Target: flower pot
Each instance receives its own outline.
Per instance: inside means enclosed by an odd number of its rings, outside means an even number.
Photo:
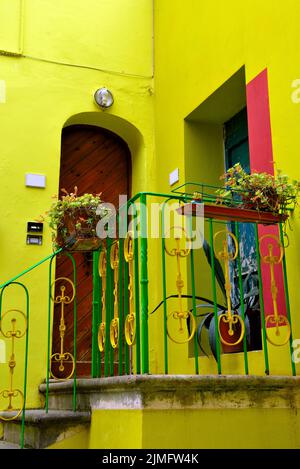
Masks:
[[[204,204],[204,216],[207,218],[232,221],[245,222],[258,223],[266,225],[270,225],[286,221],[288,216],[285,214],[274,214],[270,211],[266,212],[262,211],[260,212],[256,210],[237,207],[230,207],[218,204]],[[188,216],[192,215],[195,216],[202,216],[202,212],[197,210],[197,202],[185,204],[178,208],[177,212],[183,215]]]
[[[78,236],[73,238],[64,246],[67,251],[94,251],[99,249],[101,243],[101,239],[95,236],[83,237]]]
[[[250,193],[246,196],[247,195],[242,195],[242,201],[241,206],[245,209],[256,210],[259,212],[270,212],[275,214],[279,213],[279,209],[280,205],[279,200],[279,196],[274,191],[270,191],[266,194],[267,200],[262,201],[260,197],[255,195],[254,193]]]
[[[64,195],[53,203],[47,213],[49,220],[49,224],[53,232],[52,237],[54,248],[61,248],[72,251],[90,251],[97,250],[102,240],[96,236],[96,228],[99,221],[112,211],[101,202],[100,193],[96,194],[86,193],[80,196],[78,194],[78,189],[75,185],[74,192],[68,193],[65,189],[61,189]]]
[[[56,240],[58,245],[62,247],[68,251],[93,251],[98,249],[102,240],[96,236],[96,224],[90,225],[87,223],[87,219],[86,215],[84,211],[78,211],[75,215],[71,216],[69,214],[65,214],[64,219],[64,225],[62,229],[58,231]]]

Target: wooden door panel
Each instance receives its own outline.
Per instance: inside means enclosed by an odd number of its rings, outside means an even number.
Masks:
[[[106,130],[97,127],[87,126],[69,126],[62,131],[62,139],[59,189],[65,188],[68,192],[72,192],[77,185],[79,195],[88,192],[96,194],[102,192],[102,201],[113,203],[118,207],[119,198],[120,194],[130,195],[130,181],[131,163],[129,150],[125,142],[117,136]],[[92,257],[90,253],[79,253],[74,253],[77,271],[77,376],[90,376],[91,372],[92,315]],[[74,338],[73,333],[74,322],[73,317],[73,306],[65,305],[65,317],[66,329],[64,341],[64,350],[73,353]],[[61,277],[72,278],[72,263],[64,256],[58,256],[56,264],[56,278]],[[59,352],[60,348],[59,324],[60,318],[60,308],[55,306],[54,311],[52,353]],[[63,373],[59,373],[57,365],[53,366],[56,376],[64,377]]]

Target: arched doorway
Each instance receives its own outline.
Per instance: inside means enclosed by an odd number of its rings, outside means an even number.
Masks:
[[[86,125],[73,125],[63,129],[62,135],[59,195],[63,195],[60,190],[64,188],[71,193],[76,185],[78,189],[78,194],[89,193],[102,193],[102,201],[113,203],[118,208],[119,194],[126,194],[130,197],[131,172],[131,161],[130,152],[126,143],[114,133],[99,127]],[[77,376],[91,376],[92,316],[92,256],[87,253],[74,253],[77,269]],[[64,350],[73,352],[73,309],[66,304],[65,311],[66,330],[64,340]],[[67,261],[65,256],[58,256],[56,264],[56,277],[72,278],[72,264]],[[59,332],[60,310],[55,307],[53,325],[52,354],[60,351],[60,336]],[[59,375],[55,364],[55,376]]]

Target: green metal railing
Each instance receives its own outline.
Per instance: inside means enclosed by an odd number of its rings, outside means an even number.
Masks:
[[[0,389],[0,394],[3,398],[8,399],[7,412],[2,416],[2,420],[7,422],[12,420],[22,414],[21,423],[20,446],[24,448],[25,414],[27,390],[28,351],[29,325],[29,316],[30,312],[29,301],[29,294],[25,285],[19,282],[13,281],[3,286],[0,295],[0,336],[11,341],[11,348],[10,357],[8,362],[9,372],[9,384],[7,389]],[[12,286],[15,287],[21,287],[25,294],[25,313],[20,309],[15,309],[11,308],[7,310],[3,311],[3,298],[7,288]],[[25,344],[23,370],[24,368],[23,383],[23,392],[16,386],[14,381],[16,376],[15,369],[19,363],[20,356],[15,350],[15,340],[21,339],[25,336]],[[21,400],[20,408],[16,407],[13,402],[19,397]],[[5,316],[10,319],[11,325],[3,324]],[[10,412],[15,412],[12,417]]]
[[[241,243],[239,229],[240,224],[236,220],[232,226],[231,220],[217,219],[205,216],[205,231],[208,232],[207,243],[212,261],[207,272],[210,277],[210,292],[202,285],[197,284],[196,272],[203,267],[195,263],[196,250],[191,249],[189,259],[185,259],[184,274],[184,290],[178,295],[168,295],[170,283],[174,285],[174,270],[170,273],[170,258],[166,253],[165,224],[165,213],[168,203],[178,203],[178,207],[188,203],[195,203],[191,194],[168,194],[148,192],[135,195],[121,210],[126,211],[130,207],[141,204],[138,223],[133,215],[128,222],[135,227],[134,284],[136,333],[134,344],[126,343],[124,328],[129,309],[128,290],[128,266],[124,259],[124,238],[119,238],[119,282],[118,287],[119,315],[119,334],[117,348],[112,347],[110,340],[110,324],[113,319],[113,273],[109,263],[110,247],[117,240],[109,239],[106,243],[107,266],[106,277],[106,323],[105,346],[103,352],[94,354],[93,377],[129,374],[152,373],[150,355],[163,351],[163,359],[159,358],[161,364],[152,368],[166,374],[170,372],[170,354],[174,353],[174,345],[167,326],[170,321],[170,298],[177,302],[178,296],[188,304],[190,317],[183,317],[185,333],[189,336],[193,315],[197,330],[192,336],[184,353],[194,360],[194,373],[201,374],[201,365],[206,358],[201,351],[198,334],[200,321],[205,314],[198,314],[197,300],[206,300],[212,314],[214,323],[214,352],[207,358],[216,362],[216,372],[221,375],[224,350],[224,344],[220,335],[220,315],[229,313],[226,302],[220,304],[217,275],[218,266],[214,244],[214,237],[218,228],[227,231],[233,226],[233,233],[239,247]],[[254,227],[255,237],[260,311],[261,335],[265,374],[270,374],[269,352],[270,342],[266,331],[270,332],[270,324],[266,325],[264,295],[265,286],[261,267],[259,226],[259,218],[256,223],[251,221]],[[248,332],[249,326],[249,312],[246,308],[247,296],[244,292],[241,254],[238,248],[235,264],[237,288],[240,299],[237,313],[241,318],[240,322]],[[147,225],[152,202],[160,202],[160,232],[158,241],[154,249]],[[292,344],[293,340],[286,265],[284,252],[282,263],[286,309],[286,317],[291,330],[289,335],[291,371],[295,376],[296,370],[292,357]],[[241,341],[244,373],[249,375],[249,354],[251,350],[246,332]],[[102,320],[99,300],[95,302],[94,318],[97,323],[93,325],[94,336],[93,343],[96,344],[96,335]],[[153,341],[153,333],[149,327],[149,320],[154,324],[154,312],[156,316],[156,326],[151,326],[155,330],[160,312],[160,307],[162,312],[161,336]],[[94,255],[94,284],[97,290],[101,292],[101,281],[97,268],[99,253]],[[151,291],[161,291],[161,300],[155,305],[152,300],[149,306],[149,281]],[[283,231],[281,223],[273,222],[278,226],[283,249]],[[186,232],[191,229],[192,217],[187,216]],[[205,203],[212,203],[212,197],[204,195],[201,200]],[[129,229],[127,224],[121,228],[123,233]],[[153,270],[153,257],[157,259]],[[139,224],[139,234],[135,231]],[[99,252],[105,247],[104,242]],[[158,254],[161,259],[159,267]],[[242,214],[240,222],[244,222]]]
[[[8,399],[8,403],[6,408],[0,410],[0,421],[4,422],[17,420],[21,414],[20,448],[24,448],[25,441],[26,405],[26,401],[28,382],[29,353],[30,311],[30,296],[33,284],[28,288],[25,284],[24,280],[22,284],[18,280],[28,274],[37,269],[43,264],[49,261],[48,270],[48,309],[47,332],[47,346],[45,370],[46,386],[46,396],[45,411],[48,412],[49,408],[49,384],[52,373],[51,367],[52,362],[51,345],[52,334],[51,333],[55,294],[55,285],[53,267],[53,263],[58,255],[64,255],[71,261],[73,270],[73,276],[72,283],[74,287],[73,322],[74,347],[73,345],[74,371],[72,374],[73,398],[73,410],[76,411],[76,372],[77,318],[76,285],[77,281],[76,276],[76,264],[74,258],[71,253],[59,249],[25,270],[8,281],[0,285],[0,338],[5,340],[8,343],[11,339],[13,343],[12,349],[8,363],[9,371],[9,388],[4,390],[0,384],[0,396],[4,399]],[[25,311],[15,306],[18,297],[15,293],[15,287],[20,287],[25,293]],[[15,346],[14,341],[25,337],[24,349],[22,355],[18,349],[16,353],[14,349]],[[23,382],[22,387],[22,391],[18,388],[13,387],[14,379]],[[14,295],[4,295],[7,291],[8,287],[14,287]],[[9,317],[11,324],[11,329],[7,329],[7,324],[3,321]],[[20,318],[23,318],[23,332],[20,325]],[[13,403],[19,395],[19,405]],[[23,366],[18,365],[23,358],[24,362]],[[23,379],[21,376],[23,372]]]
[[[63,255],[67,257],[72,263],[73,276],[72,281],[66,278],[56,279],[52,282],[52,267],[54,256],[51,259],[49,265],[48,290],[48,315],[47,338],[47,361],[46,384],[46,396],[45,407],[47,414],[49,409],[49,385],[51,375],[54,379],[61,380],[67,379],[65,377],[58,377],[52,373],[51,367],[54,363],[54,357],[60,364],[59,371],[64,372],[64,363],[73,364],[73,370],[68,378],[73,378],[73,411],[76,411],[77,405],[77,384],[76,371],[77,349],[77,296],[76,292],[77,288],[77,274],[76,263],[72,254],[66,251],[61,253]],[[61,296],[63,296],[65,285],[62,285],[60,295],[55,296],[55,285],[58,280],[67,281],[72,284],[73,300],[71,303],[73,303],[73,335],[74,339],[73,344],[73,355],[72,355],[64,350],[64,331],[62,331],[61,342],[62,342],[60,351],[53,354],[51,354],[51,322],[53,308],[55,303],[61,304],[64,309],[64,304],[60,300]],[[63,326],[60,322],[60,330],[64,325],[63,312],[60,319],[63,320]],[[71,358],[71,362],[67,359]]]

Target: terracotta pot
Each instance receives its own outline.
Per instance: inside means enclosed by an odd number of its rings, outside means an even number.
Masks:
[[[78,210],[77,212],[72,214],[72,216],[66,213],[64,217],[64,227],[68,232],[65,234],[58,230],[56,241],[59,246],[63,247],[69,251],[90,251],[97,250],[99,247],[102,240],[95,235],[96,229],[96,221],[94,225],[90,225],[86,222],[88,218],[87,213],[83,210]],[[79,222],[81,226],[79,230],[77,226]]]

